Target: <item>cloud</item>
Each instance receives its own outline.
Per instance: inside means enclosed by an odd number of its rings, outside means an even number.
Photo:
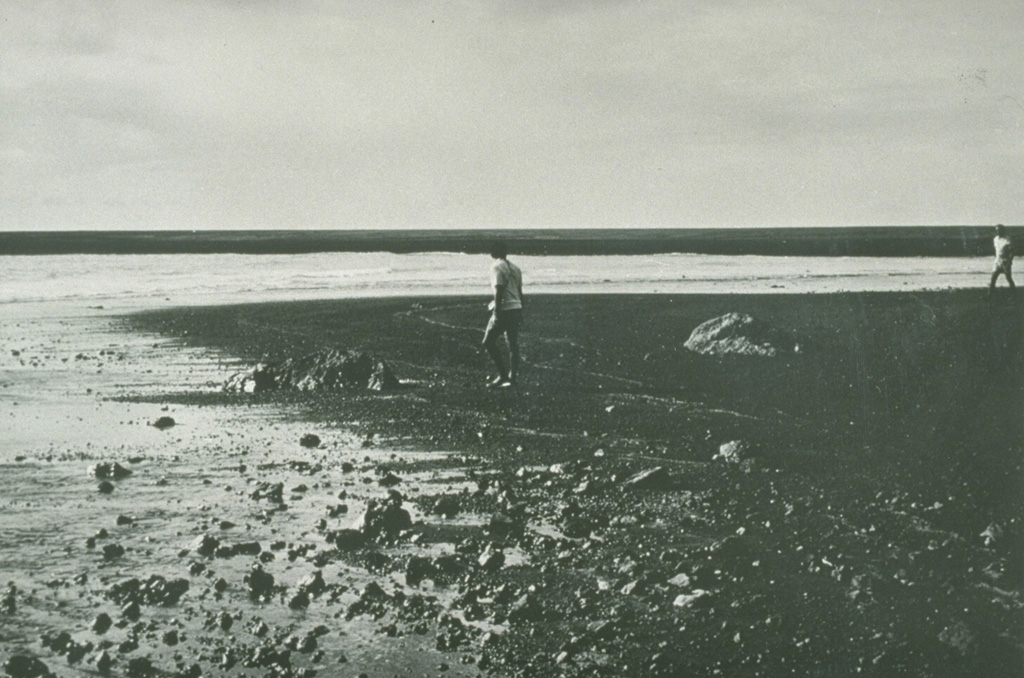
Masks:
[[[9,2],[0,18],[0,112],[6,124],[0,135],[0,229],[63,228],[254,228],[781,225],[1024,221],[1024,149],[1022,145],[1024,78],[1019,68],[1023,18],[1000,1],[909,3],[743,2],[420,2],[107,2],[41,3]]]

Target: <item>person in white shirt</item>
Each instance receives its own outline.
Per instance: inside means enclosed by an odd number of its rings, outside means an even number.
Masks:
[[[996,234],[994,238],[995,260],[994,269],[992,273],[988,290],[990,296],[1000,274],[1004,275],[1009,285],[1011,291],[1015,291],[1015,286],[1012,276],[1012,266],[1014,255],[1013,245],[1009,238],[1005,236],[1005,227],[1001,224],[996,226]]]
[[[505,244],[500,242],[492,245],[490,254],[493,260],[490,277],[493,290],[493,298],[489,306],[492,313],[484,334],[483,345],[498,369],[498,376],[489,382],[489,386],[498,387],[508,387],[515,384],[518,376],[520,363],[519,332],[522,323],[523,307],[522,274],[520,268],[507,260],[507,250]],[[509,357],[507,367],[497,341],[503,334],[506,338],[509,349]]]

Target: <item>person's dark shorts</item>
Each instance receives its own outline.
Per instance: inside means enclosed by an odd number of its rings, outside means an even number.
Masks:
[[[522,309],[513,309],[502,311],[500,315],[492,312],[489,322],[485,331],[487,333],[507,334],[510,333],[517,334],[522,324]]]

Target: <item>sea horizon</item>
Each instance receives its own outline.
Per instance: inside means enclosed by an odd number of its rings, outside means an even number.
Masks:
[[[0,256],[87,254],[248,254],[261,255],[342,252],[441,253],[485,254],[493,240],[504,240],[512,253],[528,255],[590,256],[601,255],[683,254],[794,256],[908,257],[956,257],[985,255],[991,253],[992,226],[852,226],[844,227],[673,228],[499,229],[208,230],[108,231],[86,230],[58,231],[13,231],[0,234]],[[1007,227],[1012,238],[1024,238],[1024,227]]]

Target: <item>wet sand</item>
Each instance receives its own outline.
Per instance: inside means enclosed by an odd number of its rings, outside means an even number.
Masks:
[[[67,326],[3,359],[38,364],[81,392],[102,373],[105,385],[80,399],[82,411],[47,414],[52,421],[96,418],[93,441],[77,433],[5,458],[2,582],[15,583],[15,611],[0,613],[0,631],[8,651],[36,655],[63,676],[92,671],[104,640],[120,675],[140,656],[170,675],[198,664],[204,675],[481,675],[1019,675],[1023,668],[1024,531],[1020,520],[1024,487],[1024,307],[1002,294],[989,303],[980,291],[806,295],[548,295],[532,298],[523,337],[525,368],[516,389],[486,390],[488,363],[477,347],[486,313],[478,298],[374,299],[169,310],[113,322],[91,342],[61,345]],[[388,361],[405,386],[391,393],[220,394],[214,386],[243,365],[328,348],[365,349]],[[799,337],[801,353],[771,359],[698,356],[681,346],[696,324],[730,311],[749,313]],[[409,530],[354,546],[343,539],[370,501],[386,497],[399,490],[414,522]],[[189,589],[174,606],[144,603],[135,622],[109,594],[114,583],[153,575],[189,581]],[[134,472],[103,496],[90,466],[115,460]],[[256,600],[244,578],[259,561],[279,588]],[[68,646],[40,648],[39,640],[62,632],[89,652],[70,668]],[[226,545],[258,542],[258,553],[199,553],[204,534]],[[712,458],[730,440],[747,445],[738,464]],[[89,628],[99,611],[119,622],[102,636]],[[162,431],[146,424],[173,415],[177,425]],[[317,449],[298,444],[305,432],[322,438]],[[283,483],[281,502],[265,497],[273,483]],[[104,558],[103,546],[121,544],[125,554]],[[302,582],[319,569],[325,586]],[[288,605],[307,590],[309,606]],[[167,631],[178,630],[179,644],[166,644]]]

